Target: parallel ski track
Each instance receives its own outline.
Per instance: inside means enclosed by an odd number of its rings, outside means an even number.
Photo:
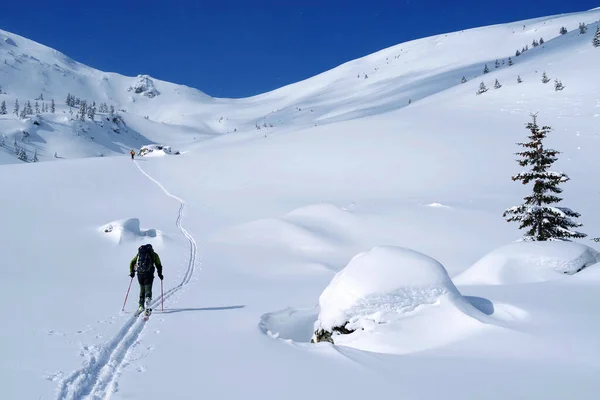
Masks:
[[[123,325],[115,337],[101,347],[98,353],[85,362],[83,366],[62,380],[58,392],[57,400],[86,399],[108,399],[114,391],[119,377],[123,369],[128,352],[137,341],[144,329],[146,322],[136,316],[132,316]],[[145,172],[135,160],[134,162],[137,168],[150,180],[160,187],[166,195],[180,202],[176,225],[189,242],[188,266],[185,273],[179,284],[164,293],[164,300],[166,300],[189,283],[196,269],[197,245],[194,239],[181,224],[185,205],[184,200],[172,194],[158,181]],[[160,296],[151,303],[152,308],[158,305],[161,300]]]

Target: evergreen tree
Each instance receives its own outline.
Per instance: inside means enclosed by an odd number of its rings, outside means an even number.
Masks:
[[[560,91],[564,89],[564,84],[563,86],[562,82],[557,79],[555,79],[555,91]]]
[[[500,63],[499,63],[498,59],[496,59],[495,64],[495,68],[499,68],[500,67]]]
[[[80,108],[79,112],[78,117],[80,121],[85,121],[85,117],[87,113],[87,104],[85,100],[81,101],[80,102]]]
[[[566,28],[567,27],[562,26],[564,27],[561,27],[560,32],[561,35],[563,35],[567,33],[568,32]]]
[[[32,162],[37,162],[39,161],[37,155],[37,149],[36,147],[32,160]]]
[[[109,113],[111,117],[115,114],[115,110],[113,105],[111,105],[109,111]]]
[[[38,101],[36,101],[35,104],[35,113],[39,115],[40,114],[40,110]]]
[[[521,55],[521,53],[518,49],[515,54],[516,58],[517,57]]]
[[[544,72],[542,78],[542,82],[544,83],[548,83],[550,80],[547,76],[546,72]]]
[[[26,117],[28,115],[33,115],[33,110],[30,101],[28,100],[24,109]]]
[[[68,106],[72,106],[72,98],[70,93],[68,93],[67,98],[65,104]]]
[[[565,173],[549,171],[550,166],[557,160],[558,151],[544,148],[542,143],[548,132],[553,128],[545,126],[540,129],[537,124],[536,115],[532,115],[534,121],[527,124],[527,128],[531,133],[529,143],[517,143],[526,149],[515,154],[523,158],[517,161],[521,167],[531,166],[531,170],[519,173],[511,177],[513,181],[520,181],[524,184],[534,183],[532,193],[524,198],[525,202],[521,205],[509,208],[502,215],[510,222],[520,222],[520,229],[528,229],[524,236],[524,240],[535,241],[557,240],[572,238],[584,238],[586,234],[571,231],[570,228],[582,226],[582,224],[571,220],[581,215],[568,208],[549,206],[563,200],[556,195],[562,192],[558,185],[571,179]]]
[[[18,99],[16,99],[14,107],[13,112],[16,116],[19,116],[19,113],[20,107]]]
[[[53,98],[51,101],[50,111],[51,113],[55,113],[55,103]]]
[[[502,86],[499,82],[497,78],[495,81],[495,86],[494,84],[495,89],[498,89],[502,87]]]
[[[520,74],[517,79],[518,84],[519,83],[522,83],[523,81],[520,76]]]
[[[486,63],[483,73],[485,74],[489,73],[489,69]]]
[[[509,57],[508,64],[510,66],[512,66],[514,64],[511,57]]]
[[[480,87],[476,94],[478,95],[483,93],[487,91],[489,89],[485,86],[484,82],[481,82],[480,85]]]
[[[461,83],[466,83],[467,81],[467,79],[463,76],[461,80]]]
[[[594,47],[600,47],[600,25],[599,25],[596,31],[592,42]]]
[[[539,45],[541,45],[545,43],[543,39],[544,38],[540,38]]]
[[[538,41],[534,39],[532,43],[533,48],[534,47],[536,47],[540,44],[537,42]]]
[[[579,27],[580,34],[584,34],[587,32],[587,28],[588,29],[586,24],[585,23],[581,23],[580,22]]]
[[[5,115],[7,114],[6,103],[7,102],[3,101],[2,102],[0,106],[0,115]]]
[[[95,101],[92,105],[87,107],[87,115],[90,120],[94,121],[96,110]]]

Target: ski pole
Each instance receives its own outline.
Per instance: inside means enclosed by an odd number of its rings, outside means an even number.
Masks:
[[[161,306],[163,313],[164,311],[164,298],[163,285],[163,281],[161,278]]]
[[[125,306],[128,296],[132,282],[133,281],[133,277],[131,277],[131,279],[129,287],[127,291],[127,292],[123,306],[122,311],[124,311]]]

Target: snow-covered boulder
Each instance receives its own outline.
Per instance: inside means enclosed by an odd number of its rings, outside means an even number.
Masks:
[[[16,43],[11,38],[7,37],[4,40],[5,43],[12,46],[17,47],[18,47]]]
[[[549,281],[559,279],[565,275],[572,275],[593,264],[600,262],[600,253],[588,246],[579,243],[563,241],[521,241],[504,246],[494,250],[483,257],[472,266],[453,280],[458,284],[485,284],[494,285]]]
[[[157,144],[142,146],[138,153],[139,156],[163,156],[169,154],[179,154],[179,152],[172,153],[171,146],[168,146]]]
[[[404,248],[383,246],[355,256],[347,266],[334,277],[319,299],[320,313],[314,325],[314,334],[310,342],[326,341],[339,345],[346,345],[365,350],[389,353],[403,353],[425,349],[462,338],[475,328],[485,326],[478,319],[481,315],[457,290],[442,264],[424,254]]]
[[[141,94],[147,97],[152,98],[161,94],[156,88],[151,78],[147,75],[138,75],[138,81],[134,85],[129,87],[127,91],[132,91],[137,94]]]

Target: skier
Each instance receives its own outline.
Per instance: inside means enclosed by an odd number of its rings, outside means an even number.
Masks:
[[[150,244],[139,246],[138,253],[130,263],[130,277],[133,278],[137,272],[140,289],[138,315],[145,310],[147,316],[150,314],[152,310],[149,306],[152,299],[152,288],[154,277],[155,265],[157,270],[159,279],[163,280],[162,265],[159,257]]]
[[[133,149],[130,151],[131,157],[132,161],[134,158],[135,153]]]

